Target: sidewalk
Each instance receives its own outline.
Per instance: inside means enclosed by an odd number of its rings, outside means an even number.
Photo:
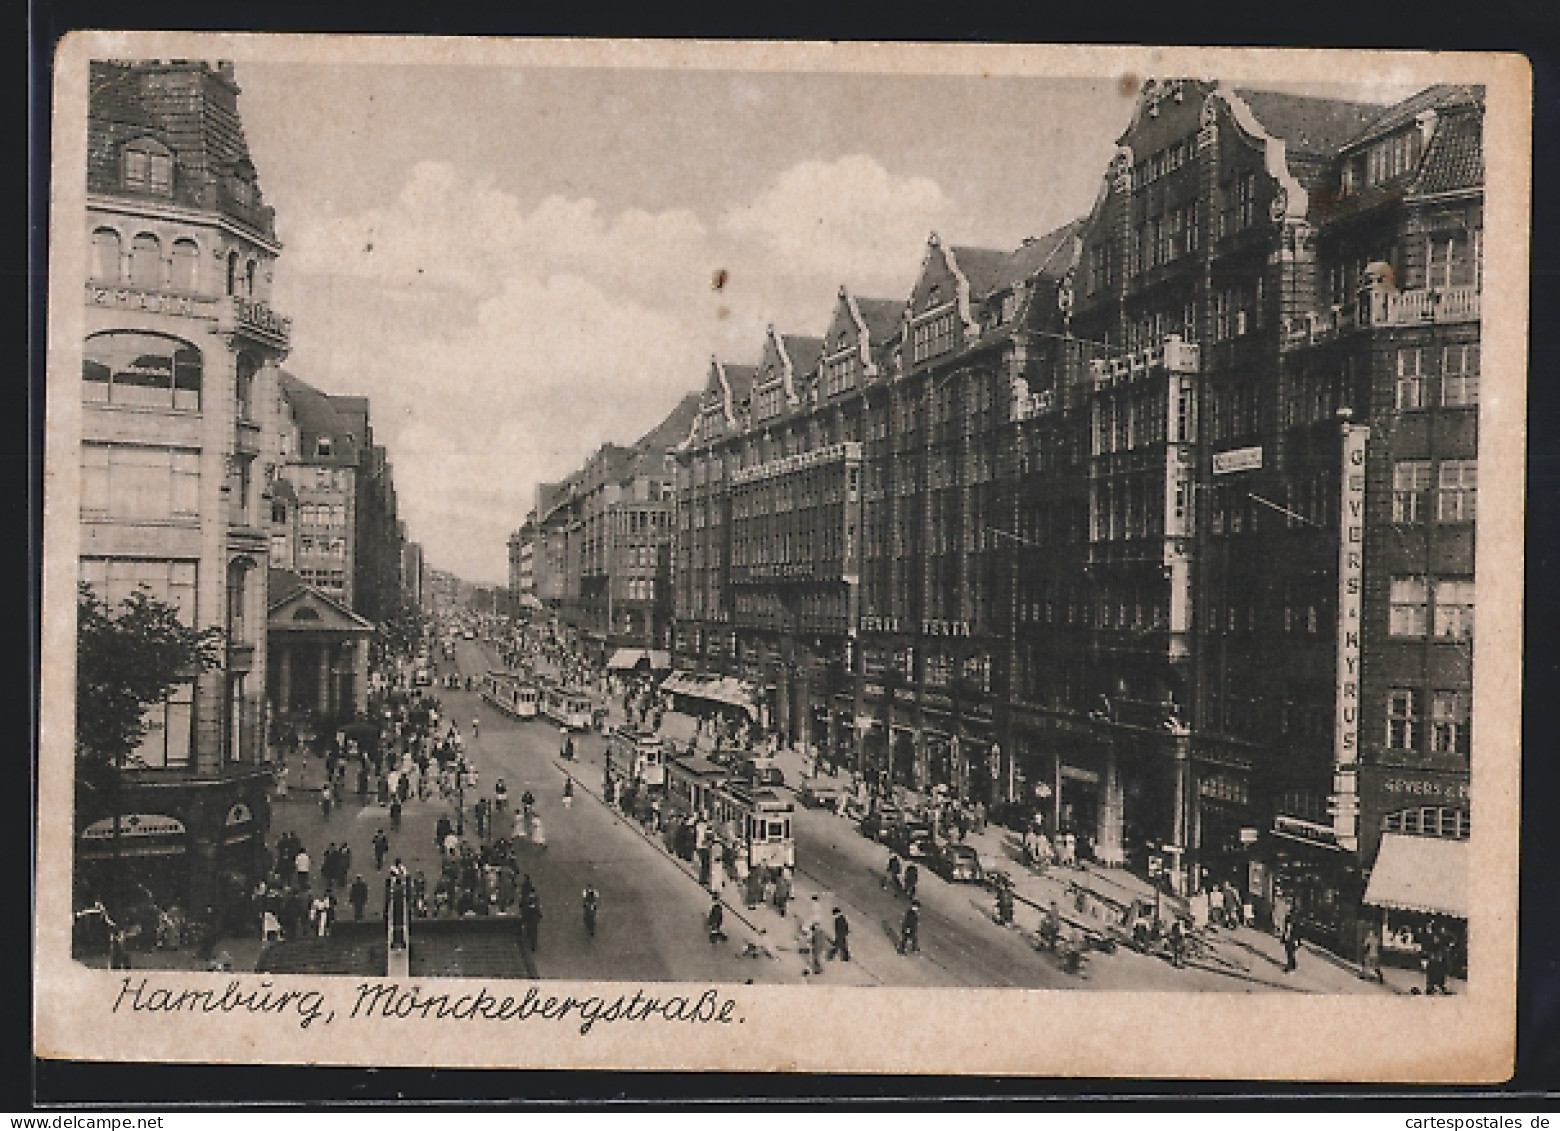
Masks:
[[[1064,918],[1094,932],[1106,927],[1110,905],[1130,904],[1133,900],[1154,901],[1154,888],[1144,879],[1127,870],[1085,864],[1075,868],[1052,868],[1041,874],[1024,864],[1020,836],[1004,828],[989,825],[985,830],[968,834],[964,841],[983,858],[999,860],[1013,882],[1015,894],[1015,926],[1032,936],[1038,931],[1042,910],[1055,901]],[[1207,936],[1210,946],[1206,959],[1189,958],[1187,967],[1225,976],[1246,986],[1328,994],[1351,993],[1408,993],[1402,974],[1412,979],[1413,971],[1388,971],[1385,986],[1362,980],[1357,966],[1311,943],[1304,944],[1296,971],[1286,974],[1282,942],[1269,932],[1243,927],[1233,929],[1209,927]],[[776,759],[793,791],[807,781],[812,760],[792,748],[781,749]],[[838,786],[849,785],[848,775],[818,775],[819,779]],[[1078,890],[1085,894],[1083,911],[1078,908]]]

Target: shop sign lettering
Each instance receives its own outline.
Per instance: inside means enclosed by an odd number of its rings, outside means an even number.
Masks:
[[[960,637],[967,637],[971,635],[969,621],[924,620],[922,624],[922,635],[929,636]]]
[[[1389,794],[1431,798],[1456,801],[1465,801],[1470,799],[1470,788],[1468,782],[1446,782],[1429,779],[1412,779],[1388,778],[1382,784],[1383,792]]]
[[[1359,739],[1361,632],[1366,445],[1369,429],[1363,426],[1343,425],[1342,436],[1340,531],[1337,618],[1334,764],[1338,767],[1352,767],[1359,762]],[[1334,833],[1342,847],[1353,849],[1356,838],[1357,802],[1349,804],[1356,787],[1353,772],[1334,775],[1338,793],[1331,800]]]
[[[134,310],[192,318],[197,312],[197,301],[187,296],[172,295],[121,287],[88,286],[87,291],[88,300],[91,304],[109,308]]]

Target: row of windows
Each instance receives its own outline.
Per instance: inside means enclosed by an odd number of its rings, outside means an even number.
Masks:
[[[124,446],[87,443],[81,447],[81,511],[83,518],[104,517],[128,520],[168,520],[197,518],[200,512],[200,472],[198,451],[153,447]]]
[[[1447,345],[1436,352],[1423,347],[1399,350],[1396,357],[1395,407],[1400,411],[1427,409],[1436,403],[1435,392],[1439,390],[1439,404],[1445,407],[1467,407],[1477,405],[1479,396],[1480,354],[1478,344]],[[1439,361],[1439,378],[1433,367]]]
[[[111,605],[116,605],[138,589],[144,589],[153,597],[178,611],[179,619],[188,624],[195,624],[197,563],[192,561],[173,561],[139,558],[89,558],[81,558],[80,579],[91,587],[100,599]]]
[[[1397,752],[1442,754],[1467,756],[1470,748],[1471,716],[1471,694],[1466,690],[1432,690],[1428,697],[1428,719],[1426,715],[1426,694],[1421,688],[1396,687],[1389,690],[1387,708],[1386,748]]]
[[[1415,524],[1427,521],[1430,510],[1426,498],[1435,483],[1434,512],[1436,521],[1446,523],[1475,521],[1477,501],[1477,459],[1441,460],[1437,466],[1428,460],[1404,460],[1396,462],[1393,469],[1392,522],[1400,524]]]
[[[298,576],[307,584],[316,588],[340,592],[344,590],[346,582],[345,571],[340,569],[311,569],[303,568],[297,570]]]
[[[345,503],[301,503],[297,509],[298,522],[305,526],[344,527],[347,521],[347,509]]]
[[[951,309],[912,326],[912,360],[918,363],[951,350],[955,345],[955,327],[957,316]]]
[[[1455,839],[1469,839],[1471,830],[1469,810],[1444,807],[1427,806],[1401,810],[1383,815],[1381,828],[1384,832]]]
[[[154,290],[166,289],[193,294],[200,292],[200,246],[196,240],[186,237],[175,238],[166,257],[161,239],[153,233],[143,232],[133,235],[127,254],[119,231],[107,227],[95,229],[92,239],[91,278],[95,282]],[[236,250],[229,252],[226,263],[226,294],[252,298],[258,297],[260,264],[255,258],[241,256]]]
[[[1389,634],[1399,637],[1422,637],[1429,633],[1437,637],[1469,639],[1473,633],[1475,586],[1472,580],[1429,579],[1422,576],[1391,577],[1389,584]]]

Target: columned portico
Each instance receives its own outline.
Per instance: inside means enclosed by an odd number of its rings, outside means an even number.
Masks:
[[[290,588],[281,584],[281,596],[273,601],[268,613],[268,648],[273,656],[275,677],[268,691],[278,719],[314,719],[332,721],[349,718],[367,707],[369,645],[376,627],[321,591],[296,582]]]

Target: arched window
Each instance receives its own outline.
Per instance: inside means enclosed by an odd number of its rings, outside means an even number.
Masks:
[[[227,261],[227,269],[226,292],[229,296],[239,294],[240,279],[239,274],[239,257],[236,251],[229,253]]]
[[[202,358],[199,350],[185,341],[167,336],[134,332],[107,332],[90,337],[85,344],[83,367],[83,400],[90,402],[199,412],[202,377]]]
[[[246,267],[245,274],[245,293],[247,297],[254,298],[257,293],[256,281],[257,265],[254,260],[249,260]]]
[[[149,233],[140,233],[132,240],[129,265],[129,281],[132,286],[147,288],[160,288],[163,284],[162,253],[161,244],[157,237]]]
[[[173,243],[169,285],[171,289],[188,292],[195,292],[198,288],[198,274],[199,248],[195,241],[188,239],[179,239]]]
[[[93,233],[93,249],[92,276],[93,280],[118,284],[121,280],[121,264],[122,242],[118,232],[110,228],[100,228]]]

